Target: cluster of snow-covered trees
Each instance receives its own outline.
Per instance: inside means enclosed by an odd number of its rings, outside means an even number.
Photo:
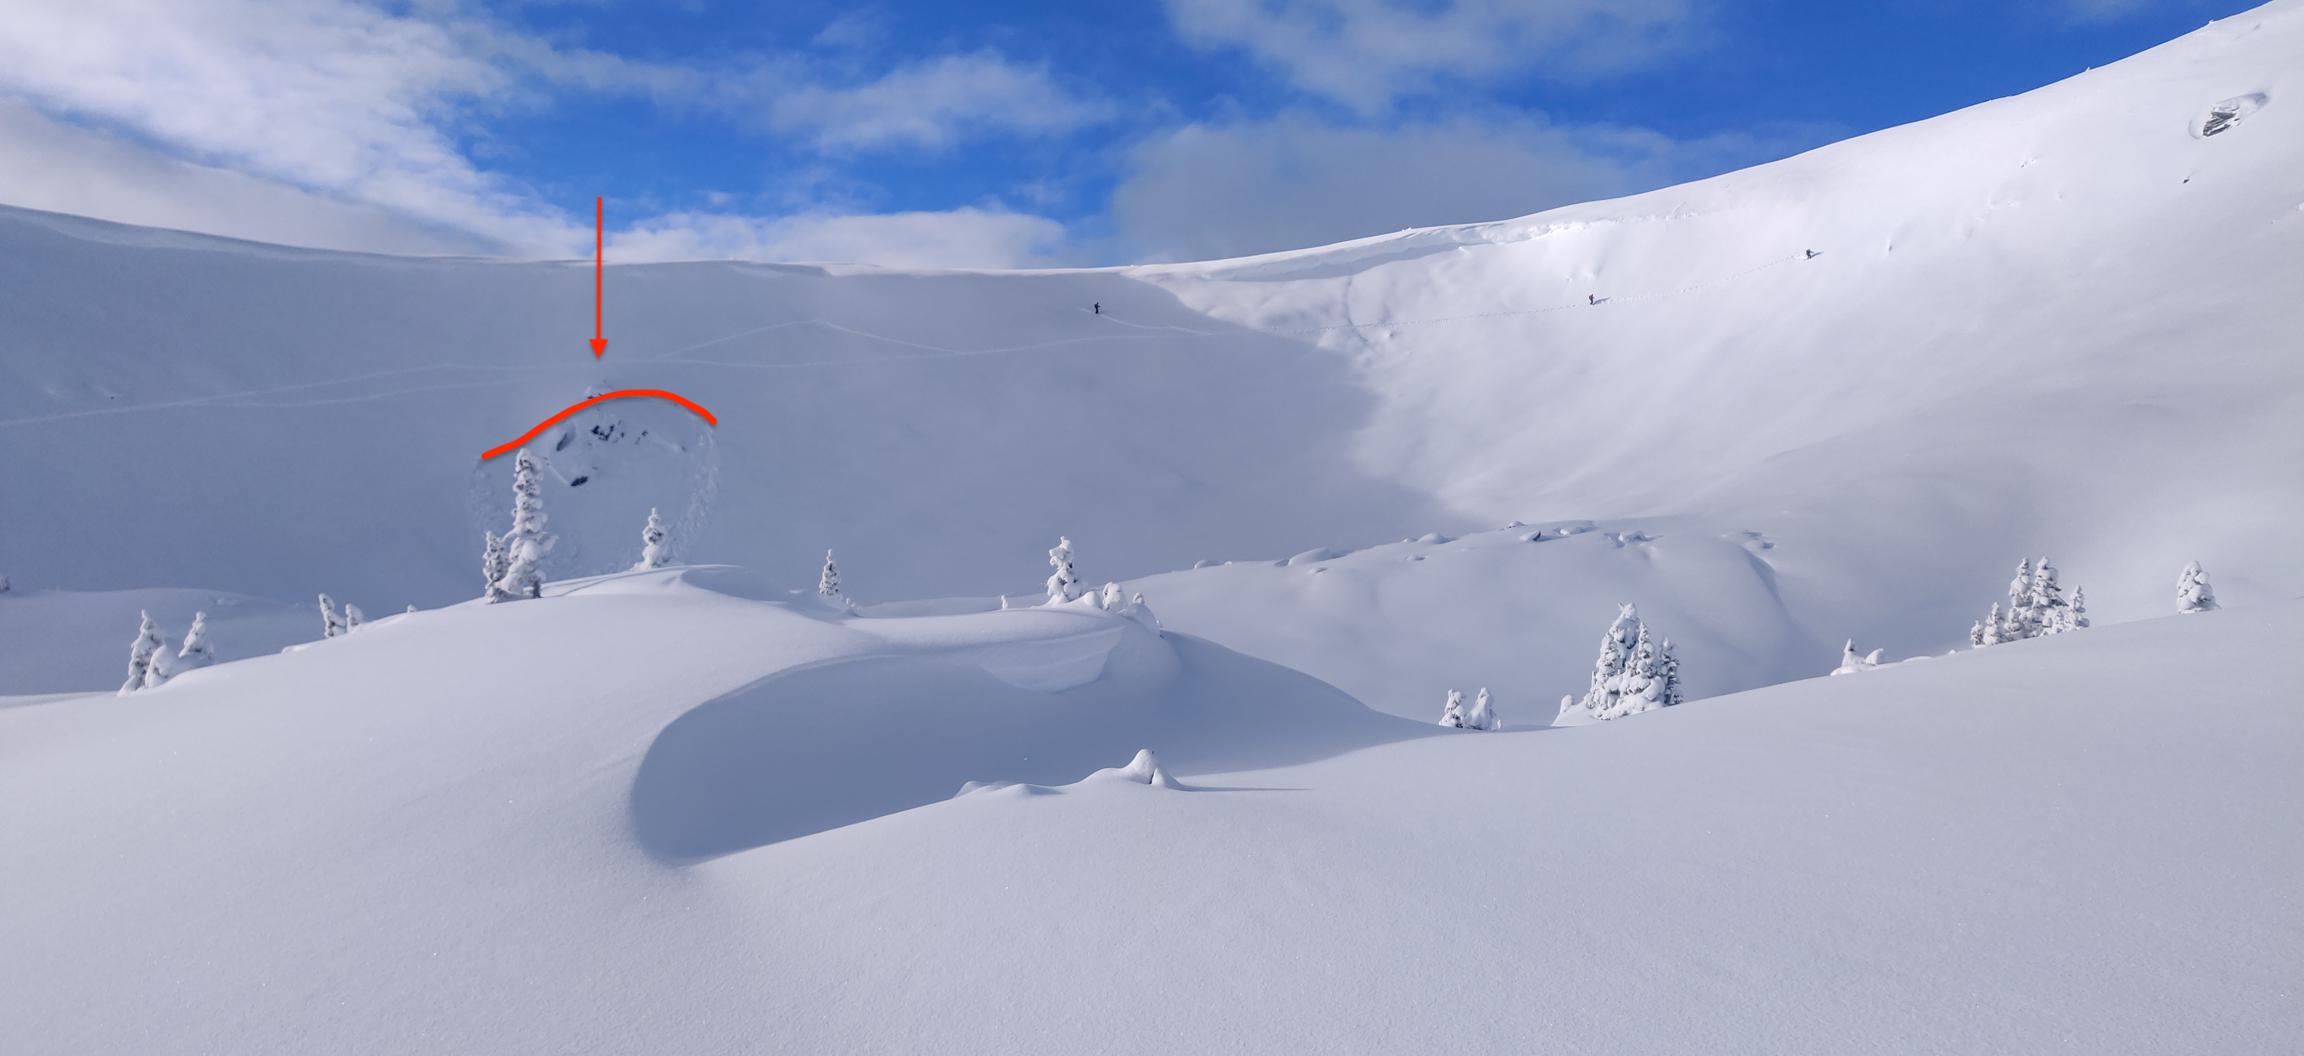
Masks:
[[[1672,640],[1654,637],[1631,603],[1624,605],[1604,636],[1587,691],[1580,700],[1563,695],[1560,708],[1561,718],[1570,718],[1579,710],[1595,719],[1606,720],[1677,705],[1683,701],[1679,664]]]
[[[1969,641],[1975,648],[2088,628],[2084,589],[2076,588],[2070,598],[2065,597],[2055,568],[2045,555],[2036,566],[2029,560],[2021,561],[2009,585],[2006,609],[1996,602],[1983,619],[1972,624]]]
[[[1500,718],[1495,710],[1492,696],[1485,686],[1478,690],[1473,704],[1469,710],[1464,709],[1462,691],[1452,689],[1448,691],[1442,717],[1437,724],[1445,727],[1486,731],[1500,730],[1502,726]]]
[[[119,691],[123,694],[157,687],[179,674],[215,663],[213,649],[208,639],[204,612],[197,612],[180,648],[172,654],[169,650],[167,636],[146,610],[140,613],[140,627],[132,644],[128,673]]]

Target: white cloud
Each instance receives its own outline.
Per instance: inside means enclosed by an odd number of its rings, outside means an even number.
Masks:
[[[1777,156],[1782,144],[1740,136],[1681,141],[1647,131],[1562,126],[1524,115],[1470,116],[1385,129],[1336,127],[1299,113],[1262,120],[1220,125],[1192,124],[1139,143],[1130,157],[1131,169],[1113,195],[1113,217],[1121,240],[1153,259],[1207,259],[1318,245],[1411,227],[1505,219],[1565,204],[1631,193]]]
[[[1382,111],[1400,97],[1437,90],[1456,78],[1478,82],[1522,75],[1581,78],[1644,66],[1690,46],[1700,33],[1691,0],[1355,0],[1165,0],[1169,16],[1182,40],[1202,49],[1238,48],[1278,70],[1300,89],[1370,112]]]
[[[425,0],[400,13],[353,0],[19,0],[0,23],[0,201],[110,219],[308,246],[401,252],[570,257],[589,254],[589,218],[567,214],[471,160],[457,140],[506,106],[548,101],[551,89],[643,96],[663,106],[706,109],[797,130],[828,146],[943,145],[975,132],[1057,132],[1100,117],[1101,109],[1066,95],[1045,72],[985,52],[927,60],[851,88],[811,87],[803,61],[769,55],[748,68],[705,70],[561,48],[465,12],[456,0]],[[809,208],[787,217],[678,212],[645,219],[616,238],[625,259],[717,257],[800,258],[921,266],[1003,265],[1044,261],[1064,235],[1054,220],[992,208],[873,215]]]
[[[420,224],[462,231],[522,253],[573,253],[582,232],[470,163],[443,130],[457,101],[510,90],[510,78],[460,40],[453,28],[338,0],[23,0],[0,23],[0,87],[48,110],[132,131],[189,159],[391,210]]]
[[[890,267],[945,268],[999,268],[1046,264],[1065,245],[1064,226],[1048,218],[991,208],[964,208],[947,211],[870,214],[812,213],[766,219],[726,214],[673,213],[646,221],[611,238],[610,251],[623,260],[736,259],[875,264]]]
[[[830,148],[865,148],[889,146],[946,147],[964,134],[989,132],[1037,134],[1064,132],[1110,118],[1109,105],[1076,97],[1057,84],[1043,68],[1018,64],[992,53],[944,56],[899,68],[874,81],[850,87],[802,86],[780,92],[773,101],[769,120],[778,129],[811,133],[819,146]]]
[[[429,228],[374,205],[340,199],[235,171],[187,162],[111,135],[54,121],[24,103],[0,99],[0,196],[8,204],[136,224],[300,246],[415,255],[484,255],[505,253],[505,247],[467,233]]]

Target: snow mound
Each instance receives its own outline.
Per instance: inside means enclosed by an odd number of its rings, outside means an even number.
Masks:
[[[1177,789],[1181,787],[1162,769],[1156,756],[1151,749],[1147,748],[1138,751],[1129,764],[1123,767],[1100,770],[1090,776],[1089,780],[1114,780],[1168,789]]]

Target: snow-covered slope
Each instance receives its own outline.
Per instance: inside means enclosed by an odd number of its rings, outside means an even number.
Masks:
[[[1419,601],[1309,611],[1256,576],[1197,573],[1148,584],[1169,621],[1270,657],[1315,622],[1347,641],[1388,643],[1385,680],[1365,678],[1345,649],[1288,659],[1359,694],[1436,699],[1447,681],[1491,678],[1520,700],[1572,690],[1617,602],[1669,614],[1704,693],[1828,669],[1844,636],[1903,655],[1951,646],[2025,555],[2052,554],[2106,622],[2162,613],[2176,568],[2202,559],[2234,604],[2304,592],[2304,559],[2285,538],[2304,517],[2304,369],[2295,353],[2294,291],[2304,287],[2304,3],[2281,0],[2139,56],[2030,93],[1701,183],[1523,218],[1212,264],[987,275],[736,263],[610,267],[607,359],[586,354],[588,277],[578,265],[399,259],[285,249],[1,210],[0,568],[26,589],[105,591],[171,586],[300,601],[323,589],[378,613],[474,595],[480,528],[497,524],[508,467],[475,456],[598,386],[677,389],[720,415],[709,432],[669,404],[608,403],[543,441],[563,577],[627,565],[648,506],[680,519],[682,553],[806,584],[824,547],[838,547],[851,589],[867,600],[1029,591],[1057,534],[1071,535],[1090,583],[1418,536],[1592,520],[1656,540],[1588,564],[1527,552],[1485,582],[1406,560],[1352,570],[1366,595]],[[1676,576],[1681,561],[1729,570],[1740,548],[1755,562],[1720,603],[1721,575]],[[71,689],[0,663],[0,688]],[[111,626],[125,645],[133,607],[93,600]],[[2241,120],[2203,136],[2214,110],[2233,99]]]
[[[1381,716],[1290,670],[1083,608],[900,618],[830,618],[735,570],[693,568],[561,584],[540,601],[391,616],[345,638],[197,672],[142,694],[0,704],[0,1012],[13,1052],[308,1053],[1467,1051],[2209,1053],[2277,1051],[2304,1028],[2292,996],[2304,919],[2282,890],[2304,862],[2292,815],[2304,767],[2304,717],[2270,658],[2304,635],[2296,604],[2151,621],[1720,698],[1588,729],[1541,730],[1507,702],[1507,732],[1467,733]],[[1181,789],[1106,773],[1150,746]]]

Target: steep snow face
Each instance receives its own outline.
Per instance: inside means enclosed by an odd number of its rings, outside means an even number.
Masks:
[[[1852,636],[1899,656],[1956,645],[2017,557],[2053,553],[2105,621],[2161,613],[2170,574],[2192,558],[2216,568],[2226,602],[2245,605],[2304,591],[2304,559],[2283,537],[2304,515],[2304,368],[2290,351],[2304,267],[2304,4],[2283,0],[2065,83],[1710,181],[1528,217],[1214,264],[995,274],[725,264],[613,267],[609,275],[610,355],[596,363],[584,346],[587,278],[572,265],[400,259],[280,249],[15,211],[0,212],[0,303],[9,304],[9,351],[0,364],[0,567],[28,589],[114,590],[169,585],[299,599],[325,589],[379,612],[472,596],[481,530],[502,515],[504,468],[475,455],[599,387],[673,388],[711,407],[723,424],[708,432],[670,406],[604,404],[542,443],[558,577],[630,565],[650,506],[676,518],[680,553],[762,567],[801,587],[833,546],[859,600],[1030,591],[1051,538],[1070,535],[1083,584],[1409,537],[1589,518],[1687,539],[1766,539],[1767,608],[1718,614],[1673,576],[1592,586],[1589,621],[1621,602],[1706,613],[1683,640],[1771,637],[1804,650],[1741,668],[1761,679]],[[1365,614],[1353,636],[1419,645],[1434,611]],[[1470,620],[1502,621],[1525,605],[1474,585],[1445,595]],[[1517,700],[1545,691],[1584,657],[1501,688]],[[1436,598],[1439,584],[1404,566],[1388,579]],[[1418,672],[1418,700],[1451,671]]]
[[[633,573],[550,587],[543,599],[394,616],[283,655],[191,671],[152,691],[0,706],[1,1019],[22,1051],[265,1054],[417,1048],[484,1052],[833,1051],[1076,1052],[1510,1051],[1828,1052],[1892,1033],[1901,1052],[2275,1052],[2304,1028],[2287,988],[2302,970],[2304,919],[2280,886],[2304,865],[2292,813],[2304,764],[2304,716],[2268,658],[2304,635],[2304,609],[2292,604],[2159,619],[1723,697],[1587,728],[1474,735],[1377,715],[1299,673],[1083,608],[898,619],[834,618],[734,569]],[[1064,690],[1026,690],[975,663],[988,647],[1060,646],[1114,628],[1095,676]]]

